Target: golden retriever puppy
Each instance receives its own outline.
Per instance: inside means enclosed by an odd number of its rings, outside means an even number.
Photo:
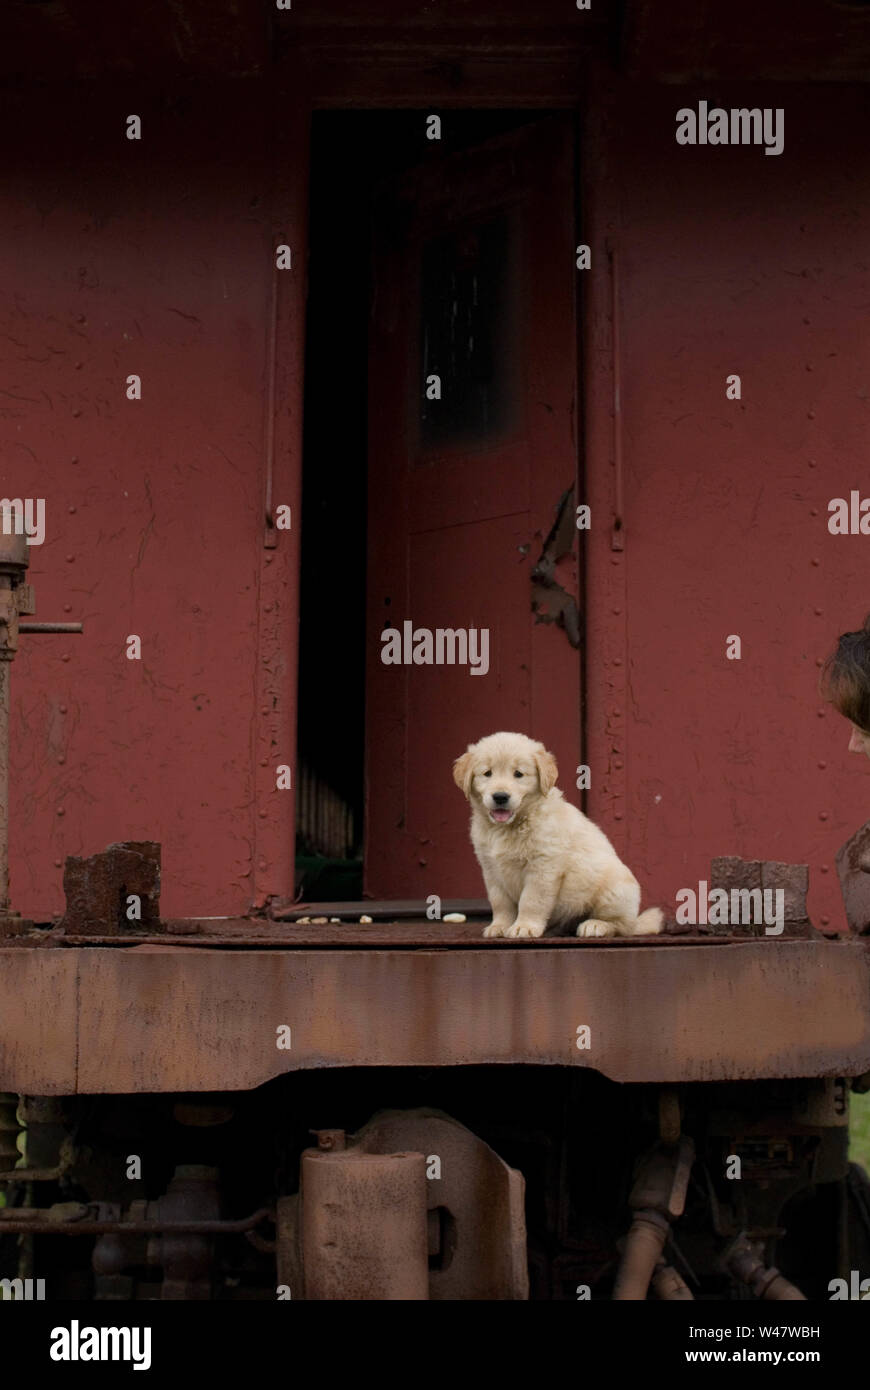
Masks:
[[[558,773],[555,759],[541,744],[519,733],[498,732],[473,744],[454,762],[454,779],[472,805],[471,840],[481,867],[493,916],[483,935],[489,937],[540,937],[548,927],[564,926],[586,916],[576,929],[578,937],[599,937],[659,934],[664,919],[660,908],[650,908],[639,914],[640,888],[632,873],[619,859],[604,832],[565,799],[555,784]]]

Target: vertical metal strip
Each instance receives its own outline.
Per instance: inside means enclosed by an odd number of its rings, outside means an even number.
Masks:
[[[9,910],[9,744],[10,733],[9,716],[10,709],[9,692],[11,663],[7,660],[0,660],[0,914],[7,914]]]
[[[275,420],[276,355],[277,323],[278,313],[278,271],[273,244],[272,253],[272,267],[271,298],[269,310],[269,327],[267,345],[265,425],[264,429],[265,443],[264,516],[264,545],[269,549],[277,547],[277,533],[274,525],[273,502]]]
[[[611,550],[624,551],[624,512],[622,435],[622,368],[618,249],[611,243],[608,248],[610,266],[611,304],[612,375],[613,387],[613,449],[614,471],[614,513],[611,531]]]
[[[619,223],[619,170],[611,161],[608,128],[615,118],[616,98],[607,74],[592,65],[585,103],[583,170],[595,172],[583,185],[585,240],[592,248],[592,269],[588,272],[584,338],[585,402],[585,499],[591,507],[591,529],[588,536],[585,587],[586,757],[592,775],[587,803],[589,815],[600,824],[619,854],[629,858],[628,818],[627,735],[629,725],[627,651],[626,555],[624,547],[622,351],[619,327],[620,285],[616,245]]]
[[[267,418],[264,433],[264,515],[258,535],[267,537],[259,547],[259,585],[256,690],[252,746],[253,763],[252,906],[260,909],[272,899],[286,901],[293,898],[295,873],[296,742],[299,614],[299,525],[301,496],[310,106],[304,74],[293,61],[275,77],[268,125],[273,137],[274,174],[270,245],[272,300],[267,328],[266,367]],[[284,504],[291,508],[292,529],[279,531],[270,525],[275,510]],[[274,249],[283,242],[292,248],[292,269],[276,270]],[[284,764],[291,768],[292,789],[277,787],[277,769]]]

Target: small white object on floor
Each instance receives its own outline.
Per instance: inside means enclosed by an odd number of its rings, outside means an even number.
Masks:
[[[467,919],[465,915],[461,913],[448,913],[442,918],[443,922],[456,923],[465,923]]]
[[[371,924],[373,919],[370,916],[364,915],[359,918],[359,922],[362,924]]]

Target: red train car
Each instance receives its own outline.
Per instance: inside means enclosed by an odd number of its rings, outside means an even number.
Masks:
[[[131,16],[103,3],[68,11],[18,0],[2,17],[2,492],[20,533],[0,537],[10,902],[0,908],[0,1274],[50,1279],[54,1298],[577,1298],[828,1298],[831,1280],[870,1266],[865,1177],[847,1158],[849,1088],[870,1083],[870,1001],[859,838],[837,867],[837,849],[865,819],[863,773],[845,760],[845,727],[817,695],[818,670],[837,633],[864,618],[861,474],[867,409],[868,6],[819,0],[713,6],[589,5],[322,3],[315,8],[188,0]],[[469,742],[499,727],[525,730],[554,750],[566,795],[601,825],[672,929],[646,941],[482,941],[482,884],[450,766]],[[676,905],[711,888],[784,892],[783,929],[682,921]]]

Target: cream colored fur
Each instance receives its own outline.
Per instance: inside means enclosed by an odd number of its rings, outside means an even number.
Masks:
[[[454,762],[454,779],[472,804],[471,840],[481,867],[493,916],[483,935],[490,937],[540,937],[549,926],[559,927],[587,916],[577,927],[577,936],[599,937],[659,934],[663,923],[662,910],[653,907],[639,914],[640,888],[632,873],[619,859],[604,832],[565,799],[555,785],[557,770],[555,759],[542,745],[519,733],[498,732],[475,743]],[[492,811],[509,813],[510,819],[501,824],[492,820]],[[509,796],[502,807],[495,798]]]

